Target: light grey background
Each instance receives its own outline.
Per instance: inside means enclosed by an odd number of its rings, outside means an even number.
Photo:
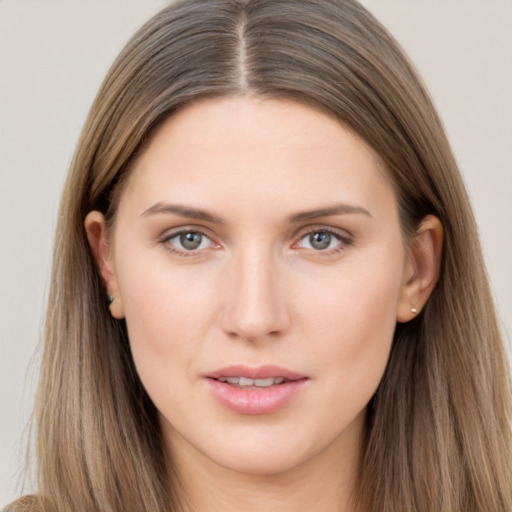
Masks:
[[[16,480],[23,454],[22,437],[32,404],[34,386],[37,375],[37,357],[33,357],[39,334],[49,278],[52,239],[60,191],[82,123],[98,87],[111,62],[133,31],[165,2],[160,0],[0,0],[0,406],[0,506],[17,496]],[[489,271],[503,327],[509,341],[512,328],[512,0],[363,0],[364,4],[385,24],[404,46],[424,78],[440,111],[472,198],[481,232]]]

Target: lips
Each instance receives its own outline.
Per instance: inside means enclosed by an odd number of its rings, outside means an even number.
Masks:
[[[307,376],[273,365],[268,365],[255,368],[237,365],[223,368],[208,374],[205,376],[208,386],[214,397],[220,404],[237,413],[246,415],[271,414],[276,412],[287,406],[306,385],[309,380]]]
[[[250,367],[242,365],[232,365],[207,374],[206,377],[214,379],[233,377],[243,377],[254,380],[258,379],[281,378],[290,381],[306,378],[306,376],[278,366],[272,365],[268,365],[257,367]]]
[[[243,377],[221,377],[217,379],[220,382],[225,382],[232,385],[240,387],[268,387],[274,385],[282,384],[286,380],[282,377],[272,377],[265,379],[252,379],[248,378],[241,376]]]

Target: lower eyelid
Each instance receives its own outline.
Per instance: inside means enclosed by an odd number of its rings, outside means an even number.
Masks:
[[[213,248],[218,248],[221,246],[213,240],[211,236],[199,229],[188,228],[190,229],[180,229],[166,234],[159,238],[157,242],[167,247],[169,251],[180,256],[187,257],[191,257],[196,256],[203,251]],[[323,249],[303,248],[326,256],[330,254],[339,253],[353,243],[352,239],[348,235],[339,233],[331,229],[321,228],[311,229],[302,233],[292,247],[296,249],[302,240],[314,233],[327,233],[335,238],[338,242],[335,247]],[[185,233],[197,233],[209,241],[208,246],[200,249],[186,250],[185,248],[181,249],[174,244],[169,243],[171,240]]]
[[[164,241],[172,239],[183,234],[190,233],[196,233],[201,235],[206,238],[211,239],[211,238],[206,232],[202,231],[199,229],[192,228],[189,228],[185,229],[178,229],[174,231],[170,231],[165,233],[159,237],[161,241]]]
[[[300,235],[297,242],[293,245],[296,245],[304,239],[314,233],[327,233],[332,236],[337,240],[338,240],[341,245],[347,246],[351,244],[352,240],[347,235],[343,235],[335,231],[330,229],[325,229],[319,228],[317,229],[312,229]],[[317,251],[320,252],[327,252],[334,249],[327,249],[323,251]]]
[[[182,229],[166,234],[160,238],[159,238],[158,242],[166,246],[173,252],[179,254],[184,254],[190,256],[207,248],[193,250],[179,249],[176,245],[171,243],[171,239],[172,240],[184,234],[189,233],[196,233],[207,239],[209,242],[209,246],[215,246],[217,245],[208,234],[198,229]]]

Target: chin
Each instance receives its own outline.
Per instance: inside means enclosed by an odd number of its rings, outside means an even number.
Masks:
[[[231,451],[223,453],[211,460],[219,466],[227,470],[242,474],[254,476],[269,477],[282,475],[291,471],[299,467],[313,456],[314,454],[304,453],[282,447],[279,449],[260,448],[256,447],[255,448],[247,449],[234,452]]]

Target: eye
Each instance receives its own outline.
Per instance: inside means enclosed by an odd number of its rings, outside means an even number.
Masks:
[[[348,245],[349,242],[340,235],[324,229],[320,229],[311,231],[301,238],[297,245],[298,247],[318,251],[327,251],[331,250],[342,249],[344,245]]]
[[[212,247],[214,244],[205,234],[199,231],[189,230],[174,233],[164,239],[163,242],[176,252],[193,252]]]

